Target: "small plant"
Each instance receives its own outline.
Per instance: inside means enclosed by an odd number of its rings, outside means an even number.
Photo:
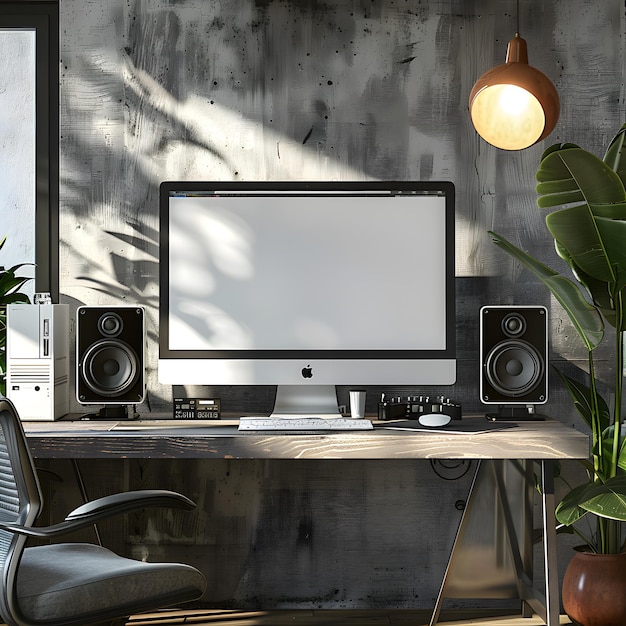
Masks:
[[[8,269],[0,266],[0,395],[5,395],[6,389],[5,383],[6,369],[6,315],[7,305],[13,303],[29,303],[30,301],[27,295],[20,292],[22,286],[32,278],[19,276],[15,275],[22,267],[33,264],[27,263],[20,263]],[[6,235],[0,242],[0,251],[5,243],[7,238]]]
[[[588,353],[588,386],[559,372],[577,410],[591,430],[592,445],[590,458],[584,461],[588,481],[572,488],[556,508],[557,520],[578,534],[594,553],[615,554],[623,549],[623,523],[626,519],[626,438],[622,424],[622,391],[624,358],[623,341],[626,322],[626,124],[611,141],[603,160],[571,143],[553,145],[544,152],[536,175],[539,208],[559,208],[546,216],[546,225],[554,240],[557,254],[569,265],[576,282],[551,269],[495,233],[490,233],[495,243],[532,272],[551,292],[567,313]],[[605,324],[614,326],[612,408],[598,393],[593,351],[605,340]],[[595,516],[596,524],[591,532],[584,532],[575,524],[588,514]]]

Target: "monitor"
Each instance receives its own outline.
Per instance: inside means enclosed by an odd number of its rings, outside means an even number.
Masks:
[[[337,414],[336,386],[399,385],[452,385],[456,378],[455,338],[454,187],[451,182],[163,182],[160,186],[160,237],[159,382],[174,385],[277,385],[276,414]]]

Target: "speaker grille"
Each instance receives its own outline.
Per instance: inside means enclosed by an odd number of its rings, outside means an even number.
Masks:
[[[140,363],[137,354],[128,344],[115,340],[103,340],[90,346],[83,356],[82,368],[85,384],[93,391],[104,396],[115,398],[125,393],[134,385],[139,374],[139,367]]]
[[[544,370],[544,361],[541,355],[531,344],[523,341],[503,341],[492,349],[487,356],[485,368],[485,374],[492,387],[504,395],[515,397],[529,393],[540,384]]]
[[[145,331],[143,307],[79,307],[77,314],[77,398],[80,403],[130,404],[142,401],[145,395],[144,368]]]
[[[480,329],[481,333],[481,401],[486,404],[544,404],[547,400],[547,310],[543,307],[522,307],[492,306],[481,309]]]

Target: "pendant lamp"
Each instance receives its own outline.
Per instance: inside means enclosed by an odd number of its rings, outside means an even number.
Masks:
[[[472,122],[477,132],[484,140],[498,148],[506,150],[522,150],[544,139],[554,128],[558,120],[560,107],[558,94],[555,87],[545,74],[528,64],[527,42],[516,33],[514,38],[509,41],[505,63],[490,70],[478,79],[470,93],[469,108]]]

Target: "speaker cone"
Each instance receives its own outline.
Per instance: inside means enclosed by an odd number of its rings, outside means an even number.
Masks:
[[[544,368],[544,361],[540,353],[530,344],[524,341],[514,340],[501,342],[492,348],[485,361],[485,375],[490,385],[497,391],[505,396],[516,397],[529,393],[537,386],[542,379]]]
[[[123,328],[123,323],[121,318],[116,312],[107,312],[100,317],[98,321],[98,330],[103,336],[110,337],[115,337],[119,335]]]
[[[136,381],[140,371],[138,356],[129,345],[121,341],[108,339],[99,341],[91,345],[83,356],[82,371],[85,384],[95,393],[108,397],[116,397],[125,393]]]
[[[502,332],[509,337],[520,337],[526,332],[526,320],[522,315],[516,312],[513,312],[506,315],[503,319],[501,323]]]

